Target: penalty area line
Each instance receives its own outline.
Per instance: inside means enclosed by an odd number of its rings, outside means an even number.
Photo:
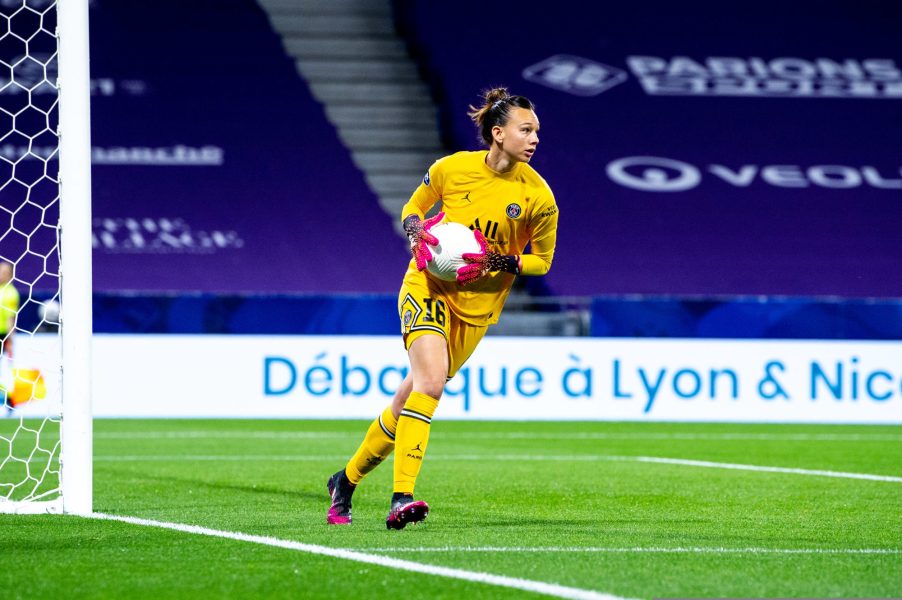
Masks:
[[[609,553],[618,554],[641,553],[666,554],[670,553],[681,554],[748,554],[859,555],[902,555],[902,549],[860,548],[769,548],[758,547],[738,548],[714,547],[555,547],[514,547],[492,546],[447,546],[445,547],[376,547],[353,549],[364,552],[417,553],[471,552],[476,553]]]
[[[461,455],[433,455],[429,461],[474,461],[511,462],[545,461],[550,462],[586,462],[603,461],[651,463],[734,470],[802,475],[898,483],[902,483],[902,477],[861,473],[755,465],[660,457],[613,455],[532,455],[527,454]],[[345,459],[341,455],[185,455],[98,455],[93,458],[98,462],[162,462],[167,461],[248,462],[260,461],[267,462],[324,462]]]
[[[560,432],[520,431],[503,431],[492,433],[465,431],[440,432],[431,432],[433,438],[457,440],[465,439],[490,440],[505,439],[530,441],[538,439],[561,440],[632,440],[723,441],[859,442],[902,442],[902,435],[857,433],[783,433],[725,432],[721,433],[687,432],[592,432],[582,431]],[[124,440],[145,439],[238,439],[292,440],[297,439],[326,440],[356,438],[358,433],[335,431],[263,431],[186,430],[182,431],[108,431],[94,432],[94,439]]]
[[[560,598],[579,600],[628,600],[622,597],[544,582],[453,568],[431,565],[352,550],[309,544],[290,540],[208,528],[195,525],[160,521],[101,513],[93,513],[84,517],[102,520],[123,522],[129,524],[170,530],[186,533],[246,542],[359,562],[394,569],[467,581],[537,593]]]
[[[636,457],[623,457],[623,460],[634,460],[639,462],[665,464],[734,470],[790,474],[827,477],[902,483],[902,477],[846,472],[779,467],[694,460],[658,457],[638,456]]]

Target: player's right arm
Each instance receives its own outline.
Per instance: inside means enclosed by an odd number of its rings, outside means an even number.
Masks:
[[[405,221],[410,215],[416,215],[419,219],[423,219],[425,215],[442,197],[442,192],[444,181],[443,159],[440,159],[433,164],[426,173],[422,181],[402,209],[401,220]]]
[[[438,244],[438,240],[429,232],[430,228],[441,221],[444,216],[443,211],[429,219],[423,220],[425,215],[441,198],[443,175],[441,167],[441,161],[436,161],[426,173],[422,182],[402,209],[402,218],[403,226],[409,240],[412,254],[418,270],[424,270],[428,261],[433,258],[428,246]]]

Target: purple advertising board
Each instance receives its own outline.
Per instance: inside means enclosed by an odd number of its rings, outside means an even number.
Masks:
[[[478,103],[481,89],[502,84],[534,101],[541,124],[539,149],[532,163],[553,188],[561,211],[557,252],[547,283],[556,294],[636,294],[902,297],[902,237],[902,46],[899,35],[902,9],[897,3],[799,2],[588,3],[571,1],[506,4],[464,0],[452,3],[397,0],[396,11],[400,28],[410,36],[445,110],[448,136],[459,150],[478,148],[475,130],[466,115],[467,105]]]
[[[573,2],[500,4],[396,0],[397,22],[440,101],[447,138],[455,150],[479,147],[465,110],[485,87],[502,84],[535,100],[542,126],[540,147],[532,163],[554,189],[561,212],[557,254],[545,282],[554,294],[610,295],[902,297],[902,241],[902,53],[898,33],[902,7],[892,3],[800,2],[784,4],[768,0],[752,4],[633,2],[626,4]],[[91,2],[94,284],[98,292],[315,293],[395,293],[407,260],[406,248],[325,116],[282,47],[262,8],[252,0],[125,2]],[[0,241],[0,256],[17,261],[16,281],[52,294],[56,287],[55,41],[51,2],[0,3],[18,37],[6,36],[0,60],[15,67],[0,72],[0,217],[10,220]]]

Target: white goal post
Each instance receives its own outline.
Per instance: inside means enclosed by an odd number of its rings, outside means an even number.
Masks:
[[[60,100],[60,241],[62,369],[61,483],[64,513],[91,514],[93,493],[91,389],[92,282],[90,101],[89,52],[89,15],[88,0],[58,0],[59,78]]]
[[[89,0],[0,0],[5,28],[0,29],[0,42],[11,36],[0,59],[0,206],[9,217],[0,220],[0,260],[13,264],[13,284],[22,299],[14,324],[15,352],[7,361],[15,365],[15,383],[1,384],[3,408],[10,414],[0,417],[0,513],[30,514],[43,513],[91,514],[93,505],[91,382],[92,285],[90,98],[89,59]],[[29,399],[11,399],[27,360],[41,363],[41,396],[35,384]],[[32,247],[42,228],[56,229],[55,243],[40,251]],[[25,252],[5,251],[3,241],[9,232],[27,239]],[[24,323],[25,308],[37,309],[41,321],[32,328]],[[46,117],[46,129],[29,125],[37,114]],[[43,273],[34,274],[34,259],[43,260]],[[38,213],[38,225],[20,225]],[[46,309],[58,301],[58,318]],[[49,265],[59,263],[59,272],[50,272]],[[37,349],[52,356],[38,359]],[[46,142],[59,139],[55,149]],[[57,288],[47,291],[48,280]]]

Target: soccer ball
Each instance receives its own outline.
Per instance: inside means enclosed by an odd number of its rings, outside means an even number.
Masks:
[[[427,269],[433,276],[446,281],[455,281],[457,274],[457,269],[467,264],[460,255],[467,253],[478,253],[480,248],[472,230],[461,224],[452,222],[443,222],[431,228],[429,232],[437,238],[440,243],[436,246],[429,246],[433,259],[427,262]]]

